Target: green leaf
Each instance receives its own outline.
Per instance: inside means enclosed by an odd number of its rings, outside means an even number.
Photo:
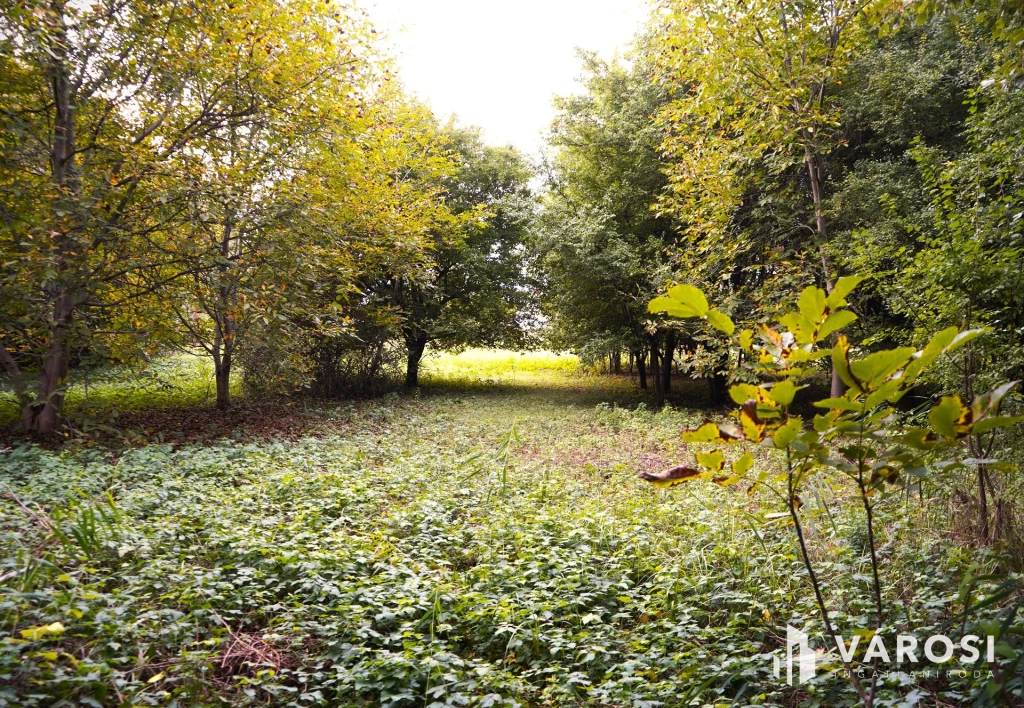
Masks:
[[[845,398],[830,398],[824,399],[814,402],[814,407],[824,408],[834,410],[858,411],[861,410],[861,404],[844,397]]]
[[[826,306],[826,295],[825,291],[815,286],[807,286],[801,293],[798,299],[798,307],[802,315],[811,323],[816,324],[822,320]]]
[[[696,458],[698,464],[714,472],[719,472],[723,468],[725,461],[723,453],[719,450],[715,450],[707,453],[697,453]]]
[[[691,443],[723,442],[728,443],[734,442],[742,439],[742,434],[734,425],[724,424],[718,424],[708,421],[696,429],[688,430],[683,430],[681,436],[684,442]]]
[[[742,349],[750,352],[753,340],[753,332],[749,329],[744,329],[739,336],[739,343]]]
[[[848,310],[839,310],[829,315],[819,329],[818,334],[819,339],[824,339],[833,333],[842,329],[858,319],[856,314]]]
[[[952,326],[935,334],[924,348],[908,364],[902,378],[906,384],[911,383],[942,354],[952,351],[984,333],[986,329],[976,329],[960,331],[957,327]]]
[[[735,330],[735,326],[732,320],[725,314],[715,309],[710,309],[707,313],[707,320],[710,325],[716,329],[724,333],[728,336],[731,336]]]
[[[905,365],[916,352],[913,347],[901,347],[893,349],[884,350],[870,354],[863,359],[850,363],[850,370],[854,376],[869,388],[874,388]]]
[[[844,276],[837,280],[831,292],[826,299],[826,306],[833,311],[847,304],[846,297],[866,278],[862,276]]]
[[[753,466],[755,461],[751,453],[747,452],[731,465],[732,471],[734,476],[741,477],[745,476]]]
[[[965,425],[971,412],[969,408],[964,405],[960,397],[956,395],[943,397],[931,410],[929,414],[929,422],[936,433],[947,438],[957,438],[969,432]]]
[[[673,317],[682,318],[690,318],[704,316],[691,308],[665,296],[659,296],[650,301],[648,305],[648,311],[652,313],[663,313]]]
[[[980,434],[990,431],[997,428],[1006,427],[1013,425],[1024,420],[1024,415],[1018,415],[1014,416],[994,416],[986,417],[973,425],[972,432]]]
[[[702,317],[706,315],[709,309],[707,300],[703,292],[699,289],[691,285],[685,284],[681,284],[672,287],[668,291],[668,297],[695,311],[697,316]]]
[[[772,442],[776,448],[783,449],[789,446],[797,437],[802,431],[802,420],[798,417],[789,417],[786,423],[778,428],[774,433],[772,437]]]
[[[776,383],[770,390],[770,395],[775,402],[782,406],[787,406],[791,404],[798,388],[790,379],[785,379]]]
[[[846,385],[851,388],[853,393],[860,392],[860,382],[852,375],[848,358],[848,354],[850,346],[847,337],[841,334],[832,349],[832,360],[834,369]]]
[[[730,396],[735,403],[742,405],[749,400],[754,400],[758,402],[767,402],[767,392],[760,387],[752,384],[742,383],[737,383],[730,387],[729,392]]]

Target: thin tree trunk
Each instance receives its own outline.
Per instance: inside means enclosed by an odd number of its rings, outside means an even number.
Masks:
[[[62,2],[53,2],[52,9],[57,16],[58,29],[51,53],[50,74],[50,88],[53,94],[53,139],[50,157],[50,175],[57,189],[57,196],[54,201],[56,227],[50,236],[56,243],[56,275],[44,291],[53,304],[49,335],[39,372],[39,390],[34,400],[25,400],[22,410],[22,422],[27,431],[43,434],[52,434],[59,425],[65,399],[63,388],[68,377],[69,333],[74,317],[75,301],[64,282],[66,269],[64,256],[68,249],[67,235],[58,225],[68,220],[62,203],[67,197],[76,195],[79,189],[78,172],[75,162],[76,147],[74,102],[66,57],[67,38],[63,25],[64,6]]]
[[[659,364],[660,359],[659,354],[659,347],[657,333],[650,335],[650,370],[654,385],[655,403],[656,408],[662,406],[664,402],[663,379],[661,375]]]
[[[233,219],[229,214],[225,222],[219,247],[222,262],[219,268],[222,278],[218,291],[216,332],[214,345],[215,375],[217,395],[216,408],[220,410],[227,410],[231,408],[230,377],[233,354],[236,342],[235,322],[231,311],[234,304],[233,289],[228,282],[228,264],[231,254]]]
[[[808,145],[805,149],[805,163],[807,167],[810,183],[816,222],[819,256],[822,267],[824,284],[827,292],[831,293],[834,287],[832,268],[827,255],[826,246],[828,239],[828,232],[826,218],[824,212],[824,176],[821,169],[820,158],[812,152]],[[841,397],[845,391],[845,386],[837,370],[833,369],[831,376],[831,397],[836,398]]]
[[[231,356],[231,352],[227,351],[220,358],[220,364],[215,367],[216,395],[216,408],[220,410],[228,410],[231,406],[230,386]]]
[[[65,303],[66,297],[62,296],[58,298],[54,308],[54,321],[50,331],[50,339],[39,375],[37,397],[22,408],[22,423],[25,431],[42,435],[49,435],[55,432],[60,425],[65,394],[63,389],[68,373],[68,356],[67,327],[70,323],[70,313]]]
[[[727,389],[727,382],[726,375],[720,371],[715,373],[708,379],[709,391],[709,398],[712,405],[721,405],[726,403],[728,394]]]
[[[662,375],[663,383],[662,385],[663,393],[668,394],[671,390],[671,385],[672,367],[676,346],[676,331],[669,329],[666,334],[665,350],[662,359]]]
[[[647,390],[646,360],[645,362],[646,354],[641,350],[634,353],[634,357],[639,377],[639,385],[642,390]]]
[[[63,387],[67,378],[69,353],[68,332],[73,320],[75,300],[66,289],[64,255],[67,250],[66,233],[58,227],[50,235],[56,242],[57,272],[52,285],[47,285],[44,290],[53,303],[53,308],[47,347],[41,363],[37,397],[22,406],[22,422],[26,431],[46,435],[54,433],[60,424],[64,400]],[[65,58],[64,3],[54,1],[52,8],[59,24],[50,67],[50,84],[54,101],[53,132],[51,159],[51,177],[58,190],[54,205],[57,225],[67,220],[63,203],[66,195],[75,195],[79,188],[75,161],[76,145],[72,91]]]
[[[408,355],[407,360],[407,368],[405,384],[406,388],[414,388],[418,387],[418,375],[419,367],[427,342],[427,337],[421,333],[416,335],[406,338],[406,342]]]
[[[620,350],[615,350],[612,355],[613,369],[614,374],[621,374],[622,366],[622,358]]]

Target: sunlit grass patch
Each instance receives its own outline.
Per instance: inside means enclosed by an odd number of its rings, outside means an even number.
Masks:
[[[429,353],[422,362],[423,372],[436,380],[451,378],[472,377],[505,381],[515,381],[517,376],[544,373],[555,373],[572,375],[583,374],[585,369],[576,355],[546,351],[517,352],[497,349],[470,349],[459,353],[437,352]]]
[[[66,396],[65,413],[72,424],[85,421],[110,420],[122,412],[136,412],[157,408],[182,408],[210,404],[215,398],[215,388],[213,363],[208,357],[186,354],[177,354],[152,359],[145,367],[107,366],[90,371],[83,369],[72,370]],[[10,425],[18,420],[19,412],[15,396],[10,387],[0,383],[0,426]]]

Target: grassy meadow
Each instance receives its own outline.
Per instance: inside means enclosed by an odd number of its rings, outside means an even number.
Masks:
[[[89,402],[115,403],[126,414],[101,424],[137,426],[116,445],[83,435],[54,450],[10,438],[0,458],[0,706],[28,706],[613,706],[846,705],[855,698],[846,679],[827,673],[796,689],[773,677],[771,652],[785,646],[786,625],[813,626],[816,609],[792,533],[771,497],[702,484],[661,491],[636,477],[690,459],[678,431],[708,414],[685,405],[700,402],[701,384],[680,381],[674,405],[652,412],[628,378],[587,373],[574,357],[475,350],[427,359],[421,392],[330,405],[294,403],[264,409],[249,400],[227,414],[208,410],[208,373],[196,359],[155,364],[147,382],[112,375],[90,385]],[[880,507],[889,600],[898,603],[916,628],[926,633],[955,615],[967,557],[946,541],[927,508],[894,496]],[[823,483],[807,501],[812,546],[840,625],[851,631],[867,626],[871,605],[859,510]],[[890,705],[956,705],[974,683],[970,677],[914,680],[915,700],[893,699]],[[880,696],[908,695],[904,678],[881,681]],[[77,382],[71,399],[81,411],[87,397]],[[777,465],[767,451],[758,451],[757,465]]]

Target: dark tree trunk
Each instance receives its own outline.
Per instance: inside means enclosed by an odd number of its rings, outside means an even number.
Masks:
[[[221,273],[222,283],[218,290],[216,318],[217,322],[217,329],[214,340],[213,353],[215,368],[216,394],[216,409],[227,410],[231,408],[230,377],[233,353],[236,342],[235,321],[230,313],[234,303],[234,288],[228,284],[228,264],[231,253],[233,219],[230,215],[223,226],[221,240],[219,247],[222,263],[219,267]]]
[[[227,410],[231,408],[230,385],[231,357],[230,353],[225,353],[221,358],[221,364],[215,367],[216,397],[216,408],[220,410]]]
[[[407,369],[405,383],[406,388],[414,388],[418,387],[418,375],[419,367],[427,342],[427,337],[423,335],[406,336],[407,353]]]
[[[663,405],[664,401],[663,378],[659,366],[659,346],[657,334],[650,335],[650,366],[651,376],[654,384],[655,406],[659,407]]]
[[[716,406],[726,404],[728,395],[726,374],[720,372],[716,372],[708,379],[710,403]]]
[[[665,351],[662,360],[662,384],[663,392],[667,394],[671,391],[671,384],[672,366],[674,359],[676,344],[676,332],[673,330],[668,330],[666,334]]]
[[[613,371],[616,374],[621,374],[622,366],[622,358],[620,350],[615,350],[612,355]]]
[[[639,385],[642,390],[647,390],[647,382],[645,354],[642,350],[633,353],[633,357],[635,362],[639,377]]]

